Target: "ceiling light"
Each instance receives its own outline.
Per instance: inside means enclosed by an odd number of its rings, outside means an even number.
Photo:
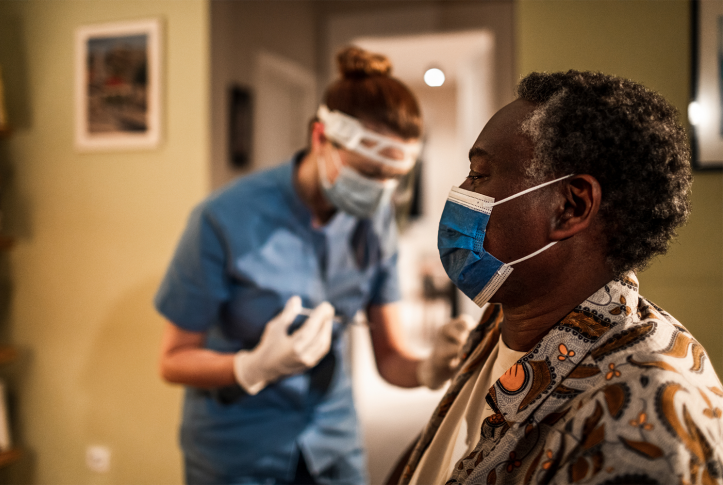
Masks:
[[[424,80],[427,85],[432,87],[436,87],[444,85],[445,77],[443,71],[437,68],[430,68],[425,72],[424,76]]]

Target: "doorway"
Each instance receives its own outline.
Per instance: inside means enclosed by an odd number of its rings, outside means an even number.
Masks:
[[[481,129],[494,112],[493,72],[495,40],[491,31],[476,31],[385,37],[358,37],[352,42],[368,51],[383,53],[393,64],[393,75],[409,86],[418,97],[425,122],[424,148],[421,160],[420,215],[406,225],[400,236],[400,252],[399,271],[403,295],[402,314],[407,340],[420,355],[430,352],[435,331],[450,319],[451,313],[449,301],[431,296],[423,283],[430,278],[449,284],[440,262],[436,246],[438,224],[450,187],[460,185],[469,170],[468,151]],[[357,327],[351,333],[353,385],[368,456],[371,483],[382,483],[401,453],[419,433],[443,395],[444,390],[434,391],[423,389],[404,390],[387,384],[376,371],[368,332]],[[446,79],[442,86],[428,87],[423,80],[424,71],[433,67],[443,70]],[[458,292],[459,310],[477,319],[482,311],[465,296]]]

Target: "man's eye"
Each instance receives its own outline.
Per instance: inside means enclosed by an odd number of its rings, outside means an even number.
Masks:
[[[467,179],[474,181],[475,181],[479,179],[486,177],[482,175],[477,175],[469,174],[467,177]]]

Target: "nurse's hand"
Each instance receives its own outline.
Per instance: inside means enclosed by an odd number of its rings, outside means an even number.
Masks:
[[[475,323],[471,316],[461,315],[440,328],[435,338],[431,355],[420,363],[417,369],[417,377],[420,383],[431,389],[438,389],[449,379],[453,376],[459,363],[459,353]]]
[[[258,345],[252,351],[241,350],[234,357],[234,374],[238,383],[250,394],[256,394],[268,384],[284,376],[300,373],[314,366],[330,351],[334,310],[328,302],[323,302],[314,309],[301,327],[289,336],[288,329],[300,312],[303,305],[299,296],[289,298],[284,308],[278,315],[268,322]]]

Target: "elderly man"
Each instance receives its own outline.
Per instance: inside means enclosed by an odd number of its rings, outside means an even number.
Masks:
[[[517,100],[500,110],[486,125],[470,151],[470,173],[462,185],[451,191],[439,226],[440,257],[452,281],[479,305],[492,302],[465,346],[459,371],[411,454],[400,484],[525,484],[529,483],[656,484],[721,483],[723,475],[723,388],[701,344],[671,315],[640,295],[635,274],[654,256],[664,253],[676,230],[688,217],[691,178],[686,140],[675,110],[661,96],[633,82],[599,73],[570,71],[566,73],[532,73],[519,82]]]

